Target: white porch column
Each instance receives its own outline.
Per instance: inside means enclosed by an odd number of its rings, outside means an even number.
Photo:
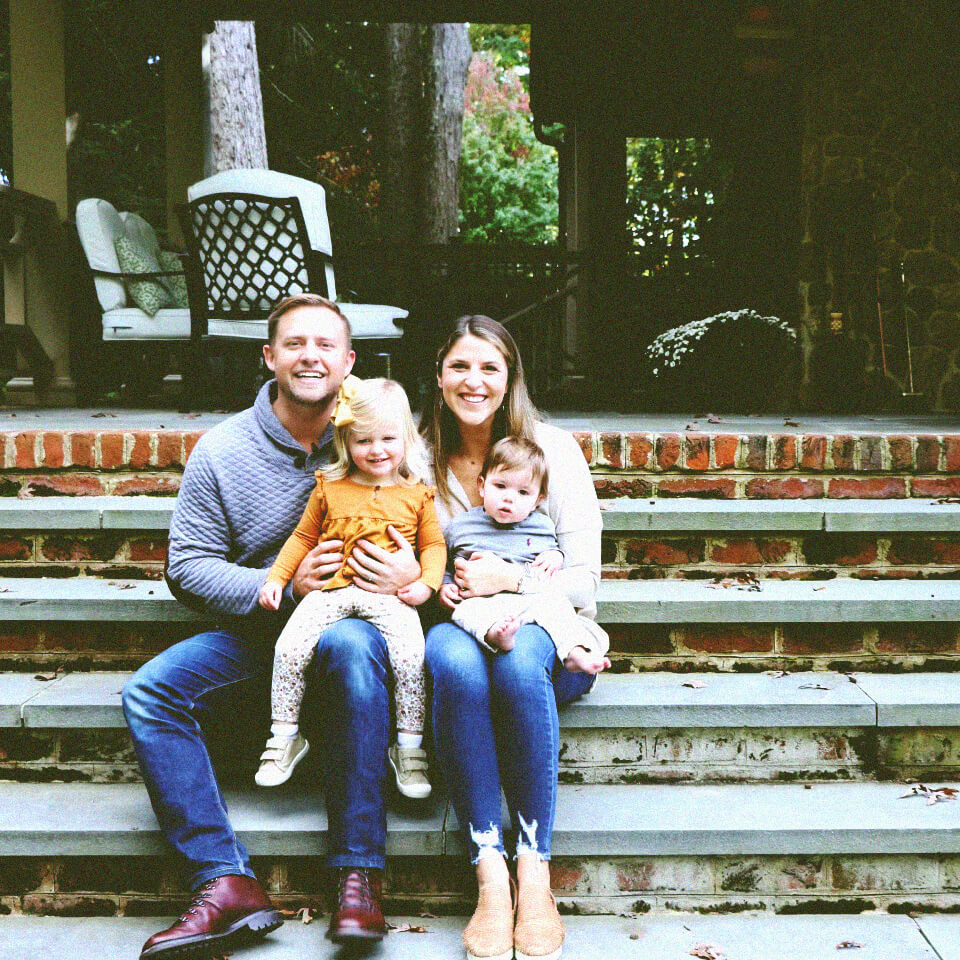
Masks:
[[[60,222],[67,216],[67,151],[65,129],[65,89],[63,15],[63,0],[9,0],[13,166],[13,187],[54,201]],[[7,324],[28,325],[55,366],[55,373],[62,386],[68,383],[68,337],[64,256],[55,247],[64,240],[58,223],[48,225],[47,240],[19,255],[12,254],[4,258],[5,316]]]

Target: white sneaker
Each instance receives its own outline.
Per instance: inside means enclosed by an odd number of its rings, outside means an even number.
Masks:
[[[397,788],[402,795],[414,799],[424,799],[430,796],[432,787],[426,775],[428,767],[425,751],[419,748],[403,747],[395,743],[389,749],[388,758],[395,775]]]
[[[298,732],[295,737],[272,737],[266,741],[265,749],[261,755],[261,764],[255,776],[256,784],[263,787],[273,787],[285,783],[291,776],[295,767],[309,752],[309,742]]]

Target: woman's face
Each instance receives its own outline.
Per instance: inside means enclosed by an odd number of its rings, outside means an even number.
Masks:
[[[481,426],[492,422],[494,415],[502,404],[508,388],[509,374],[506,358],[496,346],[488,341],[467,333],[457,341],[443,360],[438,375],[438,383],[445,403],[460,423],[469,426]]]

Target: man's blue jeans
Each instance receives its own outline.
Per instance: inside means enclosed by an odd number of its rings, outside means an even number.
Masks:
[[[247,853],[233,831],[205,741],[203,728],[227,702],[240,703],[271,673],[273,644],[244,641],[222,631],[210,631],[178,643],[143,666],[124,686],[123,707],[150,799],[164,835],[184,861],[191,889],[214,877],[230,874],[253,875]],[[331,747],[323,756],[328,829],[328,865],[383,868],[386,831],[384,796],[390,716],[388,687],[389,665],[385,643],[379,632],[363,620],[341,620],[323,633],[318,642],[315,665],[325,743]]]
[[[518,630],[511,652],[493,654],[484,650],[472,636],[450,622],[433,627],[426,636],[426,665],[433,682],[433,718],[434,740],[447,788],[468,845],[472,864],[494,851],[504,853],[501,819],[501,783],[517,838],[517,853],[534,853],[549,861],[557,792],[559,733],[557,706],[585,694],[594,681],[593,675],[567,672],[556,656],[554,643],[541,627],[529,623]]]

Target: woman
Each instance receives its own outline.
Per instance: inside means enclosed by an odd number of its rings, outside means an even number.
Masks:
[[[585,694],[596,678],[589,674],[567,672],[558,660],[550,636],[532,623],[518,630],[512,651],[492,655],[452,622],[431,629],[426,638],[426,664],[433,681],[433,718],[435,743],[447,786],[476,868],[479,892],[478,907],[463,936],[468,958],[543,959],[560,956],[564,932],[550,889],[548,863],[557,792],[559,737],[557,706]],[[550,474],[549,494],[543,508],[554,521],[566,564],[553,581],[587,617],[595,615],[595,594],[599,582],[601,516],[587,465],[576,441],[566,432],[540,422],[528,397],[516,344],[504,327],[485,316],[462,317],[438,354],[437,385],[432,407],[425,410],[421,430],[432,449],[438,515],[444,527],[452,516],[480,503],[478,475],[491,445],[508,434],[534,440],[545,452]],[[522,569],[488,553],[472,560],[456,560],[456,581],[464,598],[520,590]],[[501,785],[517,832],[517,903],[515,923],[501,823]]]

